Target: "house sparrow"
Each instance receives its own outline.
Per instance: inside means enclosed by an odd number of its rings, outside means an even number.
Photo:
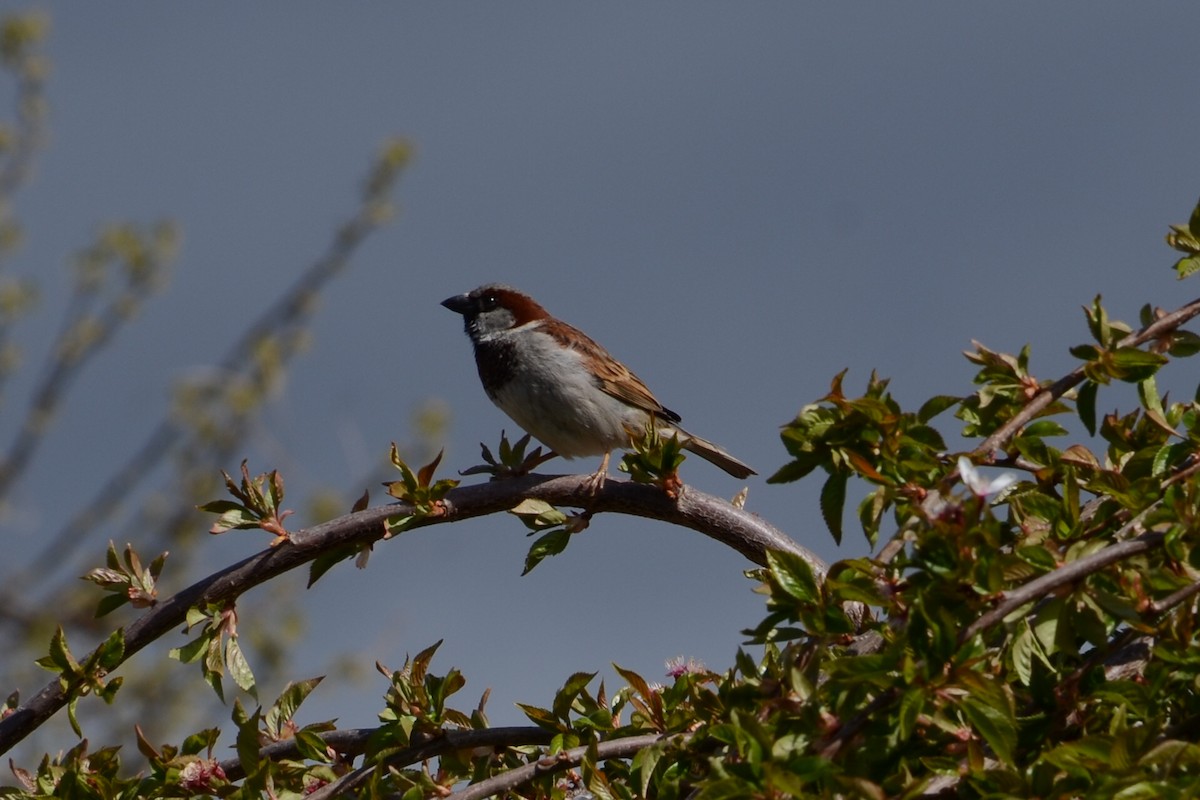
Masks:
[[[522,428],[565,458],[603,454],[601,466],[593,478],[593,491],[603,482],[612,450],[629,446],[633,438],[643,435],[652,419],[662,437],[678,435],[681,446],[739,479],[755,474],[753,469],[710,442],[679,428],[680,416],[659,403],[642,381],[586,334],[551,315],[529,296],[504,285],[490,284],[444,300],[442,305],[464,317],[465,329],[472,342],[480,379],[489,398]]]

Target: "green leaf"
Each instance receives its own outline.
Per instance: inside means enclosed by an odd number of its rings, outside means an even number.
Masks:
[[[535,532],[564,523],[567,519],[567,515],[556,507],[542,500],[530,498],[524,500],[508,512],[519,517],[530,530]]]
[[[1015,720],[1002,708],[978,700],[971,694],[964,698],[960,706],[971,725],[984,739],[1001,762],[1009,765],[1013,764],[1013,755],[1017,740],[1017,732]]]
[[[237,727],[236,750],[240,765],[246,773],[248,781],[258,777],[263,768],[263,759],[260,755],[259,732],[259,723],[261,719],[261,708],[255,710],[252,715],[247,715],[241,704],[240,699],[235,699],[233,715],[233,719]]]
[[[418,514],[398,514],[387,517],[384,521],[385,538],[389,538],[407,530],[417,521],[422,517]]]
[[[240,503],[230,500],[220,499],[198,505],[196,508],[201,511],[222,515],[230,512],[239,511],[244,511],[245,507]]]
[[[190,606],[185,615],[185,625],[188,630],[200,624],[206,624],[212,618],[212,613],[207,608],[203,608],[199,606]]]
[[[223,502],[233,506],[219,515],[218,520],[211,525],[209,533],[217,534],[236,529],[243,530],[258,527],[261,517],[252,510],[235,503],[229,503],[229,501],[217,501],[217,503],[211,503],[206,505],[213,506]],[[200,510],[212,510],[202,506]]]
[[[46,669],[51,671],[63,673],[68,678],[79,672],[79,665],[71,654],[67,645],[63,628],[59,624],[51,641],[48,656],[38,659],[36,663]]]
[[[185,664],[194,662],[200,658],[206,651],[211,637],[207,635],[201,635],[192,641],[179,648],[172,648],[168,654],[170,658],[175,659]]]
[[[820,590],[810,564],[797,554],[781,551],[768,550],[766,554],[769,569],[777,585],[791,597],[804,603],[815,604],[820,601]]]
[[[552,712],[546,709],[522,703],[515,703],[525,714],[530,720],[539,726],[552,731],[559,731],[563,728]]]
[[[412,659],[409,669],[412,682],[417,683],[423,683],[428,670],[429,665],[444,641],[443,639],[439,639],[431,645],[418,652]]]
[[[101,687],[96,694],[106,703],[111,705],[114,701],[118,691],[123,684],[123,677],[114,677]]]
[[[925,402],[920,408],[917,413],[918,420],[922,423],[926,423],[949,408],[961,402],[962,398],[949,395],[936,395]]]
[[[325,742],[315,731],[303,729],[296,732],[294,738],[299,752],[304,758],[321,763],[330,763],[331,759]]]
[[[820,496],[820,507],[823,518],[836,543],[840,545],[842,540],[842,522],[848,477],[848,473],[836,472],[829,476],[822,489]]]
[[[424,487],[430,485],[433,476],[444,455],[444,450],[443,448],[432,461],[419,469],[417,475],[418,485]]]
[[[1049,466],[1055,463],[1055,452],[1040,437],[1021,435],[1013,440],[1012,445],[1033,464],[1039,467]]]
[[[911,688],[905,692],[901,699],[897,724],[898,737],[902,741],[907,740],[915,730],[917,721],[925,706],[925,693],[919,688]]]
[[[121,571],[121,566],[114,542],[110,539],[106,553],[106,563],[109,568],[116,571]]]
[[[1157,414],[1161,417],[1165,415],[1160,396],[1158,392],[1155,378],[1151,377],[1139,382],[1137,386],[1139,398],[1143,407],[1149,411]]]
[[[271,708],[265,719],[265,724],[268,730],[277,735],[282,733],[284,724],[293,719],[297,709],[307,697],[323,680],[323,675],[305,680],[289,682]]]
[[[1122,347],[1110,352],[1111,359],[1109,372],[1115,377],[1126,382],[1134,382],[1143,381],[1155,374],[1159,368],[1168,362],[1167,358],[1160,354],[1133,347]]]
[[[326,552],[314,559],[310,566],[306,588],[310,588],[327,572],[338,563],[355,557],[357,550],[353,545],[347,545]]]
[[[124,571],[120,569],[104,568],[95,568],[87,573],[83,578],[94,583],[102,587],[127,587],[130,582],[128,574]]]
[[[118,666],[124,659],[125,641],[123,628],[118,628],[108,637],[99,650],[99,664],[105,671],[110,671]]]
[[[1177,279],[1181,280],[1186,278],[1200,270],[1200,255],[1194,255],[1179,259],[1173,266],[1177,274]]]
[[[158,580],[165,563],[165,561],[169,554],[168,552],[164,551],[152,561],[149,570],[150,577],[156,581]]]
[[[1188,443],[1181,442],[1163,446],[1156,451],[1152,462],[1152,475],[1159,478],[1163,477],[1175,469],[1176,465],[1181,464],[1193,454],[1193,446]]]
[[[187,736],[183,741],[180,747],[180,752],[187,755],[194,755],[206,750],[211,751],[215,746],[220,734],[220,728],[209,728]],[[139,750],[146,752],[142,747],[141,738],[139,735]],[[151,753],[146,753],[149,757]]]
[[[1090,435],[1094,436],[1096,432],[1096,404],[1098,388],[1098,384],[1090,380],[1084,382],[1079,388],[1077,393],[1076,406],[1080,419]]]
[[[1040,419],[1031,423],[1024,428],[1022,435],[1027,436],[1039,437],[1056,436],[1064,436],[1068,434],[1068,431],[1056,421],[1047,419]]]
[[[225,703],[222,680],[225,667],[222,658],[221,636],[212,634],[207,640],[201,667],[203,676],[220,700]]]
[[[891,504],[887,487],[881,486],[866,496],[859,504],[858,513],[861,526],[870,545],[874,547],[878,538],[882,518],[884,513]]]
[[[931,426],[923,425],[913,425],[905,431],[905,439],[918,443],[928,450],[934,453],[944,452],[947,448],[941,433]]]
[[[568,720],[570,709],[576,698],[594,678],[597,673],[577,672],[569,677],[562,688],[555,694],[552,710],[554,715],[559,719],[565,722]]]
[[[774,474],[767,478],[767,484],[780,484],[798,481],[813,471],[819,464],[818,460],[814,459],[810,461],[795,460],[780,467]]]
[[[1200,351],[1200,336],[1190,331],[1179,330],[1172,334],[1171,341],[1168,352],[1172,356],[1178,358],[1184,358],[1193,356]]]
[[[649,699],[653,692],[649,685],[642,676],[635,671],[623,668],[615,663],[613,663],[613,667],[618,673],[638,695],[645,699]]]
[[[67,705],[67,710],[69,723],[73,731],[77,737],[82,738],[82,731],[77,718],[78,695],[72,695]]]
[[[665,744],[657,743],[637,751],[630,765],[634,775],[638,776],[640,789],[639,797],[650,797],[649,789],[656,768],[665,753]]]
[[[1013,665],[1019,680],[1026,686],[1030,686],[1033,678],[1033,663],[1035,658],[1041,661],[1048,667],[1053,668],[1045,654],[1027,619],[1023,619],[1018,625],[1018,631],[1013,641],[1012,650]]]
[[[527,554],[522,575],[526,575],[547,557],[559,554],[565,549],[570,539],[571,533],[562,527],[548,532],[534,541]]]
[[[281,507],[284,496],[284,487],[282,477],[277,470],[272,470],[269,474],[268,478],[269,496],[269,508],[273,511],[278,511]]]
[[[1059,566],[1055,555],[1042,546],[1036,545],[1016,548],[1015,552],[1017,556],[1042,572],[1051,572]],[[1033,516],[1047,520],[1054,519],[1058,513],[1056,508],[1052,513],[1044,512]],[[1049,502],[1054,503],[1050,499],[1046,498]]]
[[[1196,239],[1198,244],[1200,244],[1200,203],[1199,201],[1192,211],[1187,227],[1187,231],[1192,237]]]
[[[95,614],[95,618],[100,618],[123,606],[129,602],[129,598],[127,594],[118,592],[105,595],[97,604]]]
[[[1107,313],[1101,303],[1102,297],[1098,295],[1094,298],[1091,308],[1085,308],[1089,329],[1097,343],[1105,347],[1110,344],[1111,334]]]
[[[1064,610],[1064,605],[1061,597],[1055,597],[1039,608],[1037,616],[1032,625],[1032,630],[1045,654],[1052,655],[1057,652],[1059,639],[1058,632],[1059,623]]]

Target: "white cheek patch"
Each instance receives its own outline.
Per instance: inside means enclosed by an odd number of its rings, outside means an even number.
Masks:
[[[477,331],[477,339],[482,342],[487,342],[505,338],[515,333],[535,329],[541,325],[540,320],[531,321],[512,328],[512,315],[505,310],[503,324],[478,324]],[[478,323],[484,323],[481,317]],[[493,322],[500,322],[499,318]],[[500,312],[488,312],[494,314]]]

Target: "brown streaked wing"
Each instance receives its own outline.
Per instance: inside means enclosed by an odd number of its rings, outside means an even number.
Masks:
[[[641,380],[624,365],[611,356],[604,348],[577,328],[554,318],[549,318],[541,321],[540,330],[552,336],[564,346],[580,352],[593,368],[602,390],[606,393],[657,416],[662,416],[674,422],[679,422],[679,416],[662,405]]]

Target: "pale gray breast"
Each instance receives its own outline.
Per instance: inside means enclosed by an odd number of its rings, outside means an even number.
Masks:
[[[602,391],[597,380],[584,366],[579,352],[562,347],[553,338],[526,329],[537,326],[536,322],[489,338],[489,345],[513,350],[506,362],[504,380],[488,391],[493,401],[524,429],[565,457],[599,455],[628,443],[627,427],[638,429],[645,424],[647,414]]]

